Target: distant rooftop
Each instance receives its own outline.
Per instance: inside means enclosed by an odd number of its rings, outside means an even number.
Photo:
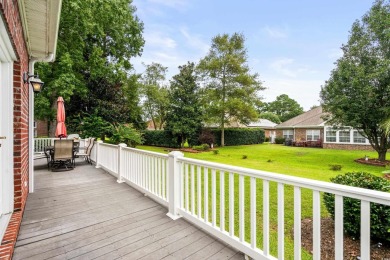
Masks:
[[[294,128],[296,127],[301,128],[299,127],[316,126],[323,126],[325,121],[324,122],[323,116],[327,114],[323,111],[321,106],[319,106],[302,114],[288,120],[276,126],[276,128],[286,128],[290,127]]]
[[[265,119],[259,119],[258,121],[249,123],[247,126],[249,127],[253,127],[270,128],[274,128],[277,124],[269,120]]]

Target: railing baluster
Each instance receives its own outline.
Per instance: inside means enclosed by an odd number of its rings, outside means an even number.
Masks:
[[[151,178],[151,191],[154,195],[155,191],[155,176],[156,162],[156,158],[154,155],[152,158],[152,163]]]
[[[263,251],[266,256],[270,255],[269,254],[269,181],[267,180],[263,180]]]
[[[194,214],[195,214],[195,183],[194,170],[195,172],[194,166],[195,165],[191,164],[191,213]]]
[[[189,166],[187,163],[185,166],[185,203],[186,201],[185,206],[185,208],[188,212],[189,210]]]
[[[301,192],[300,187],[294,186],[294,259],[296,260],[301,259]]]
[[[315,190],[313,190],[313,260],[320,260],[321,256],[321,251],[320,247],[321,243],[321,207],[320,192]]]
[[[204,221],[207,222],[208,222],[208,168],[204,167]]]
[[[343,259],[343,229],[344,231],[343,224],[343,197],[339,195],[335,195],[335,259]]]
[[[166,167],[165,168],[166,174],[165,178],[166,182],[165,181],[166,185],[166,194],[165,194],[167,199],[168,199],[168,195],[170,190],[169,182],[170,184],[169,177],[169,164],[167,160],[165,158],[166,163]]]
[[[161,163],[162,159],[160,158],[158,158],[158,178],[157,182],[158,188],[158,196],[162,197],[161,196],[161,174],[162,168]]]
[[[370,202],[368,201],[361,201],[361,228],[360,249],[361,253],[360,254],[361,259],[370,259]]]
[[[198,209],[197,210],[198,218],[201,218],[202,215],[201,212],[202,205],[201,200],[201,192],[202,194],[201,187],[201,167],[199,166],[197,166],[197,198]]]
[[[283,260],[284,258],[284,184],[280,183],[278,183],[277,197],[278,203],[278,259]]]
[[[212,224],[215,228],[216,224],[216,190],[216,170],[214,169],[213,168],[211,173],[212,175]]]
[[[250,213],[251,233],[251,245],[252,249],[255,249],[256,247],[256,242],[257,244],[256,237],[257,228],[256,219],[256,208],[257,210],[256,203],[256,178],[251,176],[250,181]]]
[[[239,175],[239,239],[242,243],[244,241],[245,237],[245,229],[244,231],[245,226],[244,211],[245,211],[244,204],[244,177],[243,175]]]
[[[222,171],[220,171],[220,229],[221,231],[225,231],[225,192],[224,175],[225,173]]]
[[[234,236],[234,173],[230,172],[232,173],[229,173],[229,232],[230,236]]]
[[[180,207],[183,208],[184,208],[184,176],[185,170],[184,172],[185,163],[180,163],[180,168],[179,166],[180,172],[179,176],[180,182]]]
[[[162,159],[163,166],[162,169],[162,198],[164,198],[164,200],[167,196],[166,182],[167,170],[167,161],[166,159]]]

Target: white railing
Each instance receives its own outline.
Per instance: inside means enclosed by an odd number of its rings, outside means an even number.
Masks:
[[[34,152],[43,152],[45,147],[48,146],[54,146],[54,140],[59,140],[59,138],[34,138]],[[85,147],[85,139],[79,139],[80,143],[80,147]]]
[[[301,233],[302,189],[308,189],[312,196],[312,205],[305,204],[304,207],[311,207],[313,216],[313,259],[320,259],[321,225],[321,192],[335,194],[335,259],[343,259],[343,197],[355,198],[361,201],[361,250],[360,255],[361,259],[370,259],[370,203],[377,203],[390,206],[390,194],[382,192],[358,188],[250,169],[186,158],[179,152],[173,152],[168,155],[128,148],[123,145],[116,146],[104,144],[99,141],[96,146],[96,165],[103,168],[118,178],[118,182],[125,182],[141,191],[162,204],[168,207],[168,216],[174,219],[182,217],[221,239],[254,259],[283,259],[292,257],[285,254],[285,221],[292,221],[294,230],[293,251],[293,259],[301,259]],[[285,202],[290,200],[293,205],[293,221],[285,218]],[[277,206],[270,204],[270,190],[275,190]],[[293,192],[293,198],[285,198],[285,187],[291,188]],[[278,249],[275,257],[271,255],[271,246]],[[275,218],[277,228],[269,223],[271,218]],[[271,232],[277,233],[277,239],[271,239]],[[258,191],[262,193],[261,201],[257,201]],[[262,241],[262,245],[258,245],[258,241]],[[244,233],[249,229],[249,234]],[[276,208],[273,212],[270,208]],[[249,228],[245,229],[246,224]]]

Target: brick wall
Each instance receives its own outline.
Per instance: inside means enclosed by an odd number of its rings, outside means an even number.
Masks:
[[[19,228],[28,192],[28,181],[29,171],[28,167],[29,161],[28,162],[29,145],[28,147],[29,133],[28,129],[29,123],[29,114],[28,110],[29,104],[29,92],[28,85],[22,83],[22,76],[23,72],[28,71],[28,55],[26,47],[19,13],[17,0],[0,0],[0,11],[8,30],[9,35],[18,59],[14,64],[14,77],[13,82],[14,102],[14,213],[11,218],[11,222],[7,228],[5,236],[1,242],[0,251],[0,259],[6,259],[11,257]]]
[[[49,123],[47,121],[39,120],[37,120],[36,127],[37,137],[47,137],[49,136],[47,124]]]
[[[370,151],[374,151],[374,150],[371,145],[365,145],[349,144],[331,143],[323,143],[323,148],[326,149],[331,149],[350,150],[359,150]]]

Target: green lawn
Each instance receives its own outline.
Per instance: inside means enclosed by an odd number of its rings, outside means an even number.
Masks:
[[[354,162],[355,159],[364,157],[366,154],[371,158],[377,158],[377,152],[337,150],[314,148],[293,147],[266,143],[265,144],[216,148],[220,153],[216,155],[212,151],[199,153],[185,153],[185,157],[193,158],[232,165],[284,174],[301,177],[325,181],[329,181],[330,178],[342,173],[353,171],[366,171],[381,177],[385,168],[381,167],[364,165]],[[163,153],[169,153],[166,148],[146,146],[139,146],[136,148]],[[342,166],[341,171],[334,171],[329,168],[330,164],[338,164]],[[248,159],[242,159],[245,154]]]
[[[332,177],[342,173],[353,171],[364,171],[372,173],[378,176],[382,176],[383,167],[368,166],[360,164],[354,162],[354,159],[361,158],[366,155],[373,159],[377,156],[375,152],[337,150],[313,148],[291,147],[265,143],[267,144],[217,148],[220,154],[214,154],[212,151],[199,153],[185,153],[185,157],[193,158],[232,165],[279,173],[318,180],[327,181]],[[293,207],[294,203],[292,186],[285,185],[285,253],[286,259],[293,259],[293,243],[291,232],[293,225]],[[270,219],[271,231],[270,236],[271,252],[275,257],[277,254],[277,190],[276,183],[270,182]],[[262,180],[257,180],[257,204],[258,212],[257,216],[258,238],[258,246],[262,249]],[[306,189],[302,189],[302,218],[312,218],[312,191]],[[249,178],[245,179],[245,228],[246,240],[250,242],[250,221],[249,217],[250,213],[249,200]],[[139,146],[138,148],[163,153],[168,153],[168,149],[164,148],[145,146]],[[225,205],[228,205],[228,177],[225,173]],[[329,165],[337,164],[342,166],[341,171],[335,171],[331,170]],[[311,259],[311,255],[302,249],[302,259]],[[235,200],[235,219],[238,220],[238,199]],[[238,198],[238,176],[235,177],[235,192]],[[209,205],[211,200],[211,178],[209,174]],[[321,209],[322,216],[327,217],[328,213],[323,205]],[[238,235],[239,226],[237,220],[235,223],[235,234]],[[219,185],[219,173],[217,173],[217,185]],[[225,221],[228,228],[228,221],[226,216]],[[217,189],[217,199],[219,196],[219,189]],[[219,201],[217,200],[217,208],[219,208]],[[227,210],[224,215],[228,216]],[[248,158],[243,159],[244,155]]]

